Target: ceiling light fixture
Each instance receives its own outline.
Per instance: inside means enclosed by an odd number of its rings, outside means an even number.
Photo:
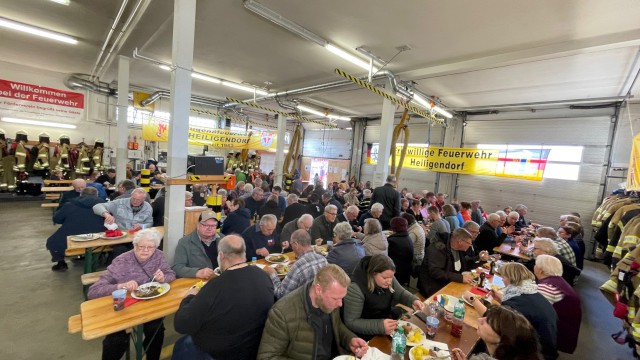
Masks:
[[[43,121],[14,118],[4,117],[3,116],[2,121],[10,123],[15,123],[29,125],[41,126],[61,128],[72,129],[77,129],[76,125],[62,123]]]
[[[339,56],[346,60],[368,71],[370,70],[374,73],[378,72],[379,68],[375,66],[371,67],[370,63],[345,51],[332,44],[328,43],[325,46],[326,49],[334,54]]]
[[[248,85],[239,84],[237,83],[213,77],[197,72],[192,71],[191,76],[194,78],[216,84],[220,84],[240,90],[252,93],[256,92],[255,93],[259,95],[266,96],[270,94],[268,92],[259,88]],[[166,71],[171,71],[172,69],[170,66],[163,64],[158,66],[159,68]]]
[[[34,35],[54,40],[71,44],[77,44],[78,40],[70,36],[52,31],[29,25],[0,17],[0,27],[4,27],[10,29],[20,31]]]
[[[172,70],[170,66],[164,65],[159,65],[159,68],[166,71],[170,71]]]
[[[67,6],[70,5],[70,0],[50,0],[50,1],[63,5]]]
[[[331,119],[346,121],[350,121],[352,119],[349,117],[341,116],[333,114],[328,113],[324,113],[316,109],[312,108],[302,105],[296,105],[299,110],[303,111],[319,116],[325,117]]]
[[[269,94],[267,91],[262,90],[255,87],[239,84],[234,82],[226,81],[222,81],[222,85],[245,91],[252,93],[254,93],[255,89],[255,93],[260,95],[265,96]]]
[[[216,84],[221,84],[222,82],[221,80],[216,78],[194,72],[190,75],[194,78],[202,80]]]
[[[431,103],[418,94],[414,94],[413,97],[412,101],[413,101],[426,108],[430,110],[433,110],[438,113],[448,118],[452,118],[453,116],[451,113],[445,110],[438,106],[435,106]]]

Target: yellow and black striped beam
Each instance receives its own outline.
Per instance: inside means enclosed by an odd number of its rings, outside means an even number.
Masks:
[[[375,87],[367,82],[363,81],[358,78],[351,75],[339,69],[335,69],[335,73],[353,82],[358,85],[375,93],[383,97],[388,100],[393,102],[408,109],[414,113],[432,121],[439,124],[443,124],[444,121],[412,105],[405,102],[386,92],[385,91]]]
[[[236,103],[255,108],[274,113],[280,114],[280,115],[296,119],[302,121],[313,123],[332,128],[337,128],[337,126],[329,123],[320,121],[312,120],[302,116],[296,114],[292,114],[282,111],[262,106],[255,103],[242,101],[234,98],[226,97],[227,101],[235,102]]]

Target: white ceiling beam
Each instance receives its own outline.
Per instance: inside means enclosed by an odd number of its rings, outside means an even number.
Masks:
[[[554,58],[634,46],[640,46],[640,29],[632,31],[570,41],[540,46],[527,49],[471,59],[438,65],[430,66],[418,69],[401,72],[397,74],[401,79],[421,80],[435,77],[493,68],[500,66],[507,66]]]

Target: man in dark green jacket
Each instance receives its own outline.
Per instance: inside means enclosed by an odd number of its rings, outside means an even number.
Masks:
[[[257,359],[270,359],[329,360],[341,354],[352,353],[357,357],[362,357],[366,352],[368,347],[365,341],[354,334],[345,326],[340,317],[338,308],[342,305],[342,300],[346,294],[350,281],[348,275],[337,265],[330,264],[321,269],[317,274],[312,282],[298,288],[281,299],[271,308],[262,336]]]

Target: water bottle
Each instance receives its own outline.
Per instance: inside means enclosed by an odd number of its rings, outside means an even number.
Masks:
[[[252,265],[257,265],[257,257],[252,257],[251,264]]]
[[[465,313],[465,307],[463,299],[459,299],[458,303],[454,304],[454,309],[453,320],[451,328],[451,335],[456,337],[460,337],[462,333],[464,321]]]
[[[407,340],[404,331],[404,327],[398,327],[394,333],[392,337],[391,356],[391,360],[400,360],[404,359],[404,356],[406,348],[406,344]]]

